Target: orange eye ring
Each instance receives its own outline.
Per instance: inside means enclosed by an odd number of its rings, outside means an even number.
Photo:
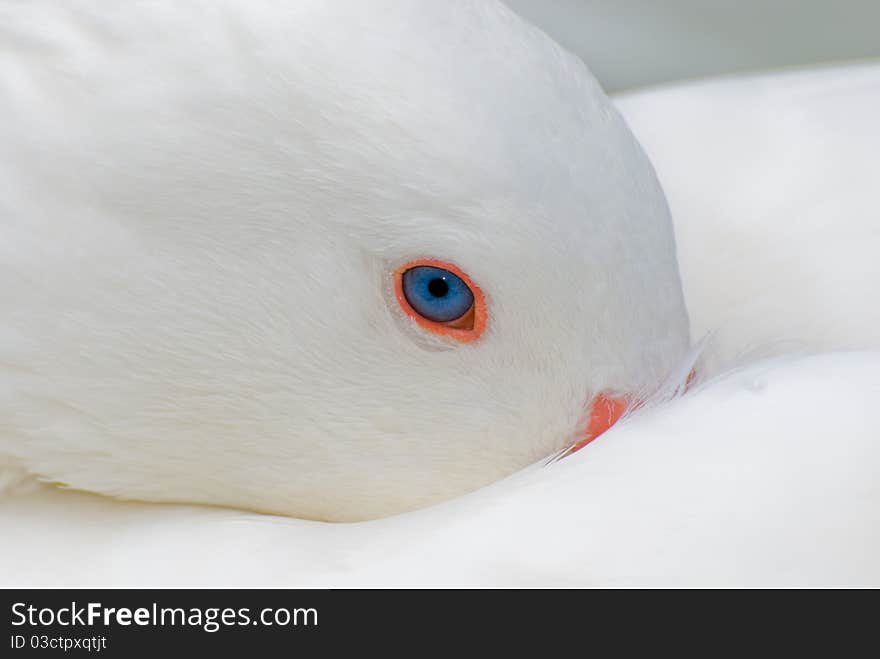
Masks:
[[[487,314],[485,297],[480,287],[475,284],[467,274],[454,264],[436,259],[425,258],[411,261],[396,269],[394,273],[394,290],[396,298],[404,313],[424,329],[435,334],[449,337],[463,343],[468,343],[478,339],[485,329],[487,321]],[[419,266],[425,266],[446,270],[454,274],[465,283],[473,295],[473,303],[467,312],[455,319],[443,322],[429,319],[414,309],[404,293],[403,276],[407,271]]]

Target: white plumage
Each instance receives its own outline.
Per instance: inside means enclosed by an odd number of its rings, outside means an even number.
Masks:
[[[96,0],[0,1],[0,39],[8,45],[0,72],[0,278],[0,404],[4,411],[0,453],[42,478],[130,499],[217,504],[326,520],[364,519],[411,509],[475,489],[575,442],[583,433],[591,399],[604,390],[638,392],[659,382],[687,348],[689,338],[667,205],[648,161],[584,65],[496,1],[348,0],[157,2],[108,6]],[[421,256],[455,263],[486,292],[489,322],[480,342],[457,346],[427,333],[402,313],[391,290],[394,269]]]
[[[15,529],[15,540],[0,543],[0,583],[7,585],[167,585],[360,586],[425,585],[616,586],[623,585],[692,586],[880,585],[877,466],[880,462],[878,387],[879,351],[864,351],[758,363],[666,406],[621,423],[579,452],[548,467],[538,465],[467,496],[412,513],[358,524],[329,524],[212,509],[117,502],[89,495],[47,490],[0,503],[0,528]]]
[[[477,492],[383,521],[338,525],[183,505],[133,504],[41,485],[8,483],[0,503],[0,583],[5,585],[880,585],[880,413],[877,307],[871,296],[880,277],[872,253],[880,245],[873,202],[878,66],[714,82],[656,91],[618,101],[656,163],[680,236],[684,290],[698,335],[716,331],[702,368],[716,378],[666,405],[646,407],[567,459],[545,466],[543,461]],[[272,461],[247,456],[263,440],[260,432],[239,445],[242,430],[289,425],[288,397],[321,374],[278,369],[291,363],[282,330],[300,330],[274,276],[297,273],[295,260],[281,255],[300,243],[272,231],[248,245],[246,232],[206,226],[217,218],[288,218],[284,186],[257,186],[245,194],[229,185],[243,172],[264,183],[245,147],[194,162],[133,167],[156,156],[157,143],[104,116],[106,122],[79,128],[132,144],[134,159],[100,175],[135,186],[109,190],[78,186],[94,172],[81,151],[91,142],[70,137],[51,161],[30,151],[15,125],[0,129],[0,143],[18,145],[53,194],[36,195],[9,161],[0,161],[0,204],[8,237],[30,236],[32,253],[2,241],[0,268],[27,286],[4,290],[2,303],[14,311],[0,320],[4,432],[0,446],[34,472],[64,464],[101,492],[139,483],[135,466],[160,477],[154,492],[136,496],[280,509],[284,473],[293,473],[276,439]],[[454,251],[463,236],[493,248],[480,253],[475,269],[487,286],[510,291],[510,307],[498,317],[516,338],[486,335],[500,347],[490,357],[413,334],[381,294],[367,296],[372,337],[413,358],[383,371],[388,413],[372,428],[394,433],[403,387],[445,392],[469,410],[467,418],[485,429],[483,450],[474,445],[472,426],[461,437],[448,433],[458,426],[419,395],[414,411],[429,415],[433,441],[467,440],[475,466],[470,480],[443,473],[453,481],[434,498],[471,488],[517,468],[502,441],[545,436],[546,444],[529,444],[533,461],[570,441],[582,409],[560,421],[557,407],[610,386],[632,388],[656,381],[683,355],[679,292],[657,297],[678,278],[664,229],[665,207],[639,151],[579,65],[492,3],[462,3],[475,13],[449,15],[527,38],[473,77],[475,123],[463,127],[433,117],[444,168],[426,168],[437,152],[398,159],[391,145],[363,177],[357,168],[339,169],[337,185],[309,202],[313,214],[330,198],[337,212],[366,195],[377,224],[351,222],[338,236],[354,240],[356,262],[308,270],[324,277],[354,275],[362,265],[381,280],[383,268],[369,266],[374,250],[417,250],[418,240],[433,228],[441,235],[436,244]],[[138,281],[145,256],[164,274],[170,262],[181,269],[165,292],[191,301],[149,318],[132,314],[123,343],[114,331],[81,345],[82,327],[119,329],[107,320],[119,297],[113,285],[101,297],[77,296],[75,286]],[[393,450],[367,462],[356,450],[337,456],[366,480],[386,478],[383,503],[342,505],[361,482],[323,498],[321,516],[358,517],[416,504],[412,491],[397,500],[394,489],[425,487],[408,470],[425,457]],[[411,97],[361,107],[335,153],[375,132],[368,108],[402,112],[383,128],[416,129],[404,120],[423,121]],[[120,453],[122,462],[102,464],[103,435],[144,437],[161,420],[183,444],[164,441]],[[315,320],[341,362],[361,344],[341,303],[340,315]],[[151,361],[157,348],[133,349],[149,326],[155,339],[184,320],[189,329],[177,362]],[[57,218],[25,209],[80,209],[88,219],[97,198],[104,223],[76,225],[63,242],[44,239],[60,230]],[[477,223],[465,194],[483,195],[487,180],[512,196]],[[637,289],[598,324],[596,281]],[[334,430],[351,434],[347,447],[372,436],[357,424],[357,410],[333,407]],[[584,97],[598,103],[606,129],[579,135],[584,118],[574,109]],[[745,353],[779,352],[783,343],[803,351],[852,349],[743,364]],[[413,175],[419,186],[401,218],[389,184]],[[497,120],[496,146],[512,142],[503,159],[490,154],[477,107]],[[486,379],[483,397],[455,386],[474,359]],[[120,363],[136,366],[138,394],[162,405],[141,409],[134,390],[120,385]],[[674,329],[669,341],[637,342],[649,319]],[[199,232],[182,231],[165,212],[172,205],[193,212]],[[588,266],[561,256],[599,240]],[[245,310],[284,320],[271,328],[243,321]],[[20,67],[0,68],[0,90],[22,79]],[[113,227],[137,226],[145,207],[152,232],[114,232]],[[45,312],[84,307],[60,325]],[[190,474],[198,486],[157,496]],[[76,376],[96,359],[106,379]],[[191,441],[184,428],[219,439],[216,446]],[[136,422],[128,425],[95,417],[109,409]],[[17,25],[20,38],[28,24],[0,20],[0,39]],[[182,425],[180,391],[196,406]],[[335,399],[308,398],[312,417]],[[265,288],[235,284],[252,280],[256,258]],[[543,213],[517,214],[537,194]],[[27,124],[50,120],[36,111],[14,117]],[[618,217],[617,232],[586,208]],[[63,293],[50,308],[48,296],[63,273]],[[516,90],[523,104],[515,112],[502,99]],[[225,200],[204,217],[198,200]],[[234,327],[242,344],[208,327]],[[73,446],[60,463],[50,458],[60,445]],[[492,164],[517,163],[485,180]],[[196,170],[205,188],[189,199]],[[11,441],[25,427],[28,451]],[[236,351],[246,347],[267,361],[249,360]],[[432,81],[426,60],[411,69]],[[457,222],[440,212],[453,199]],[[513,280],[523,289],[521,298],[503,286]],[[45,554],[41,547],[64,545],[64,553]],[[469,71],[448,54],[449,70]],[[83,169],[62,169],[66,156]]]
[[[714,350],[709,356],[710,369],[719,370],[751,354],[846,349],[880,346],[880,305],[877,294],[880,283],[880,206],[875,195],[880,187],[880,169],[875,162],[880,151],[880,63],[872,62],[684,84],[626,95],[615,100],[654,163],[672,209],[685,294],[694,336],[715,333]]]

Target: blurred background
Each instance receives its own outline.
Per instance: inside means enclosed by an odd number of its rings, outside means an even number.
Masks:
[[[542,28],[565,47],[581,56],[609,92],[676,80],[725,73],[788,67],[851,59],[880,58],[880,0],[504,0],[516,11]]]

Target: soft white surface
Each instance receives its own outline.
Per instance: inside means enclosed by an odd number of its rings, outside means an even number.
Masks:
[[[473,494],[426,510],[373,522],[332,525],[212,509],[120,503],[80,494],[44,491],[0,502],[0,528],[7,530],[0,548],[0,585],[265,585],[270,586],[445,585],[880,585],[880,462],[879,351],[831,354],[763,362],[731,374],[667,406],[631,418],[573,456],[547,467],[537,466]]]
[[[694,337],[715,332],[714,351],[709,356],[709,367],[716,371],[746,356],[792,350],[880,347],[880,204],[877,194],[880,189],[880,63],[718,80],[646,91],[617,99],[618,105],[651,158],[666,193],[675,223],[680,268]]]

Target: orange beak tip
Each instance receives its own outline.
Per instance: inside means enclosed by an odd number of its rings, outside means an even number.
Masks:
[[[565,457],[581,449],[606,431],[617,422],[630,406],[631,401],[626,397],[614,397],[603,394],[599,394],[594,400],[584,437],[572,446],[564,453]]]

